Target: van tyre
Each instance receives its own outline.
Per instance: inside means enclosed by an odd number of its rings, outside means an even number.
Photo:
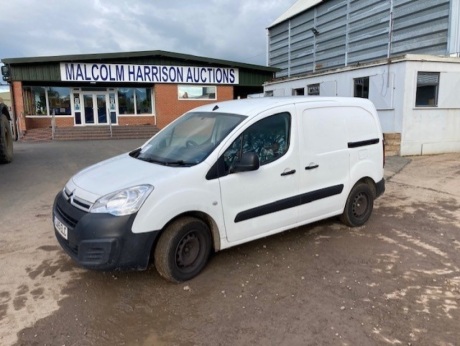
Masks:
[[[8,163],[12,161],[13,157],[13,138],[9,122],[7,118],[4,114],[0,114],[0,163]]]
[[[182,217],[169,225],[161,235],[157,244],[154,255],[154,261],[157,270],[162,277],[171,282],[178,283],[189,280],[199,274],[205,266],[211,253],[212,241],[211,234],[208,226],[201,220],[191,217]]]
[[[375,195],[372,189],[368,184],[364,183],[359,183],[354,186],[349,195],[343,213],[340,220],[348,226],[352,227],[356,227],[361,226],[367,222],[372,212],[373,208],[374,197]]]

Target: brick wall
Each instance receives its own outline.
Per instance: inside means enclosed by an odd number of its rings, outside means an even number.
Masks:
[[[118,116],[118,125],[123,126],[132,125],[130,126],[139,125],[154,125],[154,117],[150,116],[146,117],[147,116],[138,117],[140,116]],[[28,129],[39,128],[46,128],[51,127],[52,118],[47,116],[41,117],[29,117],[25,118]],[[74,117],[60,117],[56,116],[56,127],[74,127]]]
[[[131,125],[154,125],[155,121],[154,116],[124,116],[120,115],[122,116],[118,116],[118,125],[122,126]]]
[[[74,125],[74,118],[72,117],[59,117],[57,116],[55,117],[56,121],[56,126],[59,127],[73,127]]]
[[[220,101],[229,100],[233,100],[233,86],[217,86],[217,100],[178,100],[178,88],[177,84],[155,84],[155,100],[157,120],[157,125],[160,130],[179,116],[188,111],[199,106]]]
[[[48,128],[52,126],[52,118],[48,116],[45,116],[41,117],[26,117],[25,119],[27,127],[27,129],[40,128]],[[57,127],[73,127],[74,125],[74,118],[72,117],[62,117],[56,116],[55,118]]]
[[[39,128],[47,128],[51,127],[51,118],[46,116],[42,117],[44,118],[25,118],[26,128],[30,130],[30,129]]]

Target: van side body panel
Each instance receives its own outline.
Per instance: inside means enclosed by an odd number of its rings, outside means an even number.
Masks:
[[[359,107],[347,117],[347,130],[349,134],[348,146],[350,153],[350,184],[352,188],[359,180],[365,177],[371,178],[376,184],[382,180],[384,176],[383,159],[383,136],[378,116],[373,106],[366,108]]]
[[[298,133],[299,156],[298,172],[299,176],[298,196],[309,196],[297,207],[299,214],[297,222],[287,225],[275,224],[268,231],[233,240],[222,238],[221,249],[226,248],[271,235],[293,228],[338,215],[343,212],[349,193],[356,182],[364,178],[371,178],[375,184],[383,182],[383,158],[382,135],[379,121],[373,105],[368,100],[356,100],[352,99],[337,103],[333,102],[304,103],[300,102],[296,104],[295,115],[298,119],[297,130],[291,129]],[[255,218],[253,227],[257,225],[258,218]],[[356,106],[355,101],[361,104]]]
[[[304,206],[301,211],[301,222],[308,222],[341,213],[350,188],[349,175],[349,151],[347,147],[346,114],[344,114],[344,107],[339,107],[335,105],[321,105],[314,107],[308,107],[308,105],[300,104],[297,109],[302,122],[299,127],[300,137],[300,162],[301,168],[300,191],[313,191],[335,187],[342,187],[333,193]]]

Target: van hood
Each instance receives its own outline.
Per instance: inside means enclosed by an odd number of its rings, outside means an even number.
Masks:
[[[99,198],[110,193],[126,188],[138,185],[149,184],[154,186],[163,180],[181,174],[190,167],[169,167],[143,161],[132,157],[128,154],[125,154],[100,162],[81,171],[72,177],[66,185],[66,190],[81,199],[93,203]]]

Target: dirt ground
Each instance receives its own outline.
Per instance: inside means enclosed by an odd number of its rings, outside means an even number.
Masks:
[[[144,272],[96,272],[78,268],[58,246],[51,222],[51,208],[54,197],[71,175],[88,164],[139,146],[139,140],[27,144],[15,143],[16,158],[12,164],[0,166],[0,345],[337,345],[459,345],[460,339],[460,154],[388,159],[386,169],[387,191],[377,202],[370,221],[364,227],[349,229],[334,218],[223,251],[214,255],[203,273],[186,284],[174,285],[162,280],[153,267]]]

